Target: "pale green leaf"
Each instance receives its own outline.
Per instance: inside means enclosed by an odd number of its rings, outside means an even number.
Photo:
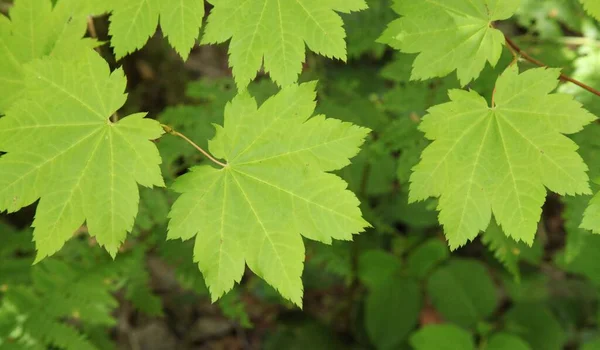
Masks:
[[[109,33],[112,37],[111,42],[117,58],[121,58],[128,54],[141,48],[155,32],[160,21],[161,30],[169,42],[182,58],[186,60],[199,35],[204,13],[204,0],[179,0],[173,1],[151,0],[128,0],[126,1],[114,1]]]
[[[85,33],[86,27],[86,17],[90,10],[80,3],[75,3],[71,0],[62,1],[53,9],[51,0],[19,0],[11,7],[9,13],[10,19],[0,15],[0,68],[0,115],[22,96],[25,86],[24,78],[27,63],[39,58],[64,54],[65,48],[69,48],[71,56],[79,51],[76,47],[88,45],[81,39]]]
[[[285,297],[300,305],[302,297],[302,283],[300,278],[303,270],[304,250],[302,236],[329,244],[334,239],[351,240],[353,235],[368,226],[361,216],[356,197],[346,189],[347,184],[336,176],[325,172],[339,169],[349,164],[349,159],[357,153],[369,130],[336,120],[317,116],[309,119],[315,108],[315,84],[309,83],[298,86],[288,86],[257,108],[255,100],[245,93],[237,96],[225,109],[224,127],[217,126],[217,134],[209,143],[211,154],[228,162],[226,167],[219,169],[208,166],[196,167],[175,182],[173,189],[182,194],[175,203],[170,214],[169,238],[189,239],[196,236],[195,259],[215,300],[242,278],[245,263],[256,273],[277,289]]]
[[[415,168],[411,177],[410,196],[411,201],[423,200],[429,197],[439,197],[439,218],[452,250],[465,244],[487,228],[493,214],[505,233],[516,240],[532,245],[546,194],[546,188],[560,194],[590,194],[587,167],[576,152],[578,145],[562,134],[571,134],[580,131],[582,127],[596,119],[568,94],[548,94],[557,86],[559,71],[555,69],[536,68],[519,74],[514,66],[504,72],[497,81],[494,106],[489,107],[485,99],[474,91],[450,90],[451,102],[432,107],[420,126],[432,143],[424,150],[421,161]]]
[[[220,43],[230,40],[229,51],[229,62],[238,88],[245,88],[262,67],[278,85],[283,86],[296,82],[302,70],[302,63],[305,58],[305,44],[311,50],[323,56],[346,60],[345,32],[342,19],[337,12],[348,12],[362,9],[366,7],[363,0],[342,1],[338,0],[290,0],[284,1],[262,0],[221,0],[213,2],[214,7],[211,11],[202,42],[206,44]]]
[[[494,67],[499,60],[505,40],[502,32],[492,27],[493,22],[511,17],[519,5],[520,0],[474,0],[470,1],[458,0],[423,0],[411,1],[395,0],[394,8],[402,17],[390,23],[380,40],[405,53],[419,53],[413,64],[412,79],[419,80],[445,76],[456,70],[462,86],[479,76],[487,61]]]
[[[600,20],[600,2],[596,0],[580,0],[580,1],[587,12],[592,16],[598,20]]]
[[[125,76],[121,70],[110,73],[106,62],[89,48],[76,61],[46,59],[33,63],[26,73],[26,88],[24,97],[14,104],[0,120],[0,151],[7,152],[0,160],[0,210],[16,211],[40,199],[34,223],[34,239],[38,253],[37,261],[58,251],[80,226],[86,221],[90,234],[114,256],[126,235],[132,228],[138,209],[139,197],[137,183],[148,187],[164,185],[159,168],[160,159],[157,149],[150,140],[160,137],[162,129],[157,122],[144,118],[144,113],[127,117],[116,123],[110,122],[109,117],[122,106],[126,98],[124,91],[126,84]]]

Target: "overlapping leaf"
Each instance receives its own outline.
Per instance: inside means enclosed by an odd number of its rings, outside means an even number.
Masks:
[[[395,0],[394,10],[402,17],[391,23],[380,39],[395,48],[407,53],[419,53],[413,64],[412,79],[419,80],[445,76],[455,70],[461,84],[465,85],[479,76],[487,61],[493,66],[499,61],[504,41],[503,33],[492,27],[492,22],[510,18],[519,6],[520,0],[421,0],[411,1]]]
[[[451,90],[449,94],[452,101],[432,108],[422,122],[421,128],[433,143],[426,148],[411,177],[410,196],[411,202],[439,196],[439,220],[442,224],[451,248],[456,248],[473,239],[488,226],[492,214],[508,236],[532,244],[546,194],[546,188],[560,194],[590,194],[586,165],[576,151],[578,146],[564,135],[574,133],[596,118],[568,95],[560,94],[548,94],[557,86],[559,70],[539,68],[519,74],[516,67],[512,67],[500,76],[496,84],[495,105],[489,107],[485,99],[473,91]]]
[[[10,20],[0,14],[0,68],[0,115],[13,103],[21,97],[25,86],[24,77],[27,64],[35,59],[47,56],[59,56],[67,51],[71,55],[78,50],[73,47],[79,45],[83,46],[88,44],[81,40],[86,31],[86,15],[103,12],[101,6],[94,6],[86,1],[66,0],[59,1],[54,9],[51,0],[18,0],[10,10]]]
[[[214,7],[211,11],[202,43],[221,43],[231,39],[229,49],[231,66],[238,87],[245,88],[264,64],[264,69],[278,85],[283,86],[296,82],[301,71],[305,55],[305,44],[313,51],[324,56],[346,60],[345,32],[342,19],[335,11],[344,13],[366,9],[364,0],[248,0],[244,1],[234,0],[212,0]]]
[[[113,8],[109,33],[112,37],[111,43],[118,59],[144,46],[148,39],[155,33],[160,20],[161,30],[170,43],[184,60],[187,58],[199,34],[204,14],[204,0],[185,0],[175,1],[153,0],[134,0],[120,1],[113,1]]]
[[[245,93],[239,95],[226,107],[224,127],[217,127],[217,135],[208,145],[212,154],[227,161],[227,166],[219,169],[209,166],[198,166],[175,182],[173,189],[182,194],[175,203],[170,214],[169,238],[189,239],[196,236],[195,257],[215,300],[241,280],[246,263],[254,272],[276,288],[285,297],[301,306],[302,288],[301,278],[304,258],[304,246],[301,236],[328,243],[335,239],[348,240],[369,225],[361,217],[357,198],[346,188],[347,184],[336,176],[326,172],[339,169],[349,164],[349,159],[357,153],[367,134],[367,129],[320,116],[310,117],[315,107],[315,84],[308,83],[298,86],[293,85],[285,88],[258,108],[254,99]]]
[[[26,87],[24,97],[15,103],[0,120],[0,151],[8,153],[0,158],[0,210],[16,211],[40,199],[34,223],[34,236],[39,260],[57,251],[86,220],[89,233],[114,256],[127,233],[132,228],[137,211],[139,197],[137,183],[147,186],[163,185],[159,167],[160,159],[157,149],[149,140],[159,138],[163,130],[157,122],[144,118],[144,114],[131,115],[116,123],[110,122],[109,117],[122,106],[126,98],[124,92],[126,81],[122,71],[118,70],[110,74],[107,63],[93,51],[86,49],[77,60],[45,59],[31,64],[25,74]]]

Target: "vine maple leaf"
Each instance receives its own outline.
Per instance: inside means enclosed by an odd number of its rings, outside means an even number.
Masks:
[[[20,98],[25,87],[24,76],[27,63],[39,58],[50,56],[72,55],[79,50],[73,48],[77,46],[93,46],[93,41],[81,39],[86,32],[86,17],[92,13],[100,13],[105,10],[101,6],[77,0],[61,0],[54,8],[50,0],[19,0],[9,10],[10,19],[0,15],[0,68],[0,115],[13,103]]]
[[[450,90],[451,102],[432,107],[420,126],[428,139],[434,140],[425,150],[410,179],[410,201],[416,201],[439,196],[439,218],[451,248],[455,249],[473,239],[488,226],[492,213],[507,235],[532,245],[546,194],[546,188],[560,194],[590,194],[586,165],[576,151],[578,146],[565,135],[577,132],[596,118],[570,96],[565,94],[549,94],[558,84],[559,69],[536,68],[519,74],[517,67],[511,67],[500,76],[496,84],[495,105],[489,107],[485,99],[474,91]]]
[[[113,1],[110,22],[109,33],[112,37],[111,42],[117,58],[121,58],[128,54],[141,48],[155,32],[160,21],[161,30],[170,43],[185,61],[199,35],[204,15],[204,0],[185,0],[175,1],[153,0],[128,0],[126,1]]]
[[[265,70],[278,85],[283,86],[296,82],[305,57],[305,44],[313,51],[324,56],[346,60],[346,52],[345,33],[342,19],[336,12],[350,12],[368,8],[363,0],[286,0],[282,1],[262,0],[212,0],[213,8],[209,16],[202,43],[207,44],[221,43],[231,39],[229,48],[230,62],[238,88],[245,88],[256,75],[263,65]]]
[[[34,223],[34,239],[38,253],[37,261],[58,251],[63,245],[86,220],[89,232],[113,257],[127,234],[132,228],[138,208],[139,195],[136,182],[148,187],[164,185],[159,166],[161,161],[157,149],[150,140],[160,137],[163,132],[158,122],[144,118],[144,113],[129,116],[114,124],[109,119],[125,102],[126,79],[121,69],[110,74],[107,63],[92,50],[88,49],[75,61],[48,58],[32,63],[25,73],[26,88],[23,97],[11,107],[0,121],[0,151],[8,153],[0,157],[0,210],[16,211],[40,198]]]
[[[487,60],[493,67],[498,62],[505,42],[503,34],[491,26],[494,21],[510,18],[520,5],[520,0],[419,0],[413,1],[395,0],[394,10],[403,17],[390,23],[380,40],[403,52],[419,54],[414,62],[411,79],[424,80],[435,77],[443,77],[456,70],[459,81],[463,86],[479,76]]]
[[[237,96],[225,109],[224,127],[218,126],[215,138],[210,141],[209,148],[215,157],[227,160],[227,165],[220,169],[209,166],[198,166],[176,180],[173,189],[182,194],[174,204],[170,214],[169,239],[189,239],[196,235],[194,255],[214,300],[233,287],[234,283],[240,281],[246,263],[256,273],[277,289],[284,296],[300,306],[303,289],[301,279],[304,257],[304,246],[301,236],[327,243],[333,239],[350,240],[354,234],[362,231],[369,225],[362,218],[357,199],[341,178],[327,172],[339,169],[349,164],[349,159],[357,154],[369,130],[319,115],[309,119],[315,108],[315,83],[307,83],[286,87],[258,108],[254,99],[246,93]]]
[[[600,3],[596,0],[580,0],[580,1],[587,12],[592,16],[599,20],[600,20]]]

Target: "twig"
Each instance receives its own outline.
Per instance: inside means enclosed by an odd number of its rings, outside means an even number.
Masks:
[[[505,34],[505,39],[510,49],[515,51],[518,55],[522,57],[526,60],[532,63],[541,67],[548,67],[547,65],[529,55],[525,52],[514,42],[507,36]],[[570,82],[600,97],[600,91],[593,88],[581,82],[562,73],[561,72],[560,77],[561,80]]]
[[[569,46],[573,46],[592,45],[596,47],[600,47],[600,41],[592,38],[586,37],[569,36],[565,37],[546,39],[541,39],[536,37],[526,36],[521,36],[520,38],[521,40],[538,44],[541,43],[549,43],[565,45]]]
[[[220,165],[222,167],[227,167],[227,164],[221,162],[213,157],[206,151],[202,149],[202,148],[192,141],[187,137],[179,132],[175,131],[174,129],[167,125],[161,124],[162,127],[165,132],[174,136],[175,136],[179,137],[183,139],[199,151],[210,160],[216,164]]]
[[[88,16],[87,19],[88,29],[90,36],[91,37],[95,39],[99,38],[98,37],[94,22],[94,20],[92,16]]]

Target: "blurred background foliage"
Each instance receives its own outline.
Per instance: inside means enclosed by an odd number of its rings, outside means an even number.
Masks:
[[[319,80],[318,112],[374,129],[362,152],[340,174],[361,200],[363,213],[374,227],[351,242],[334,242],[331,246],[307,241],[304,310],[299,310],[281,298],[269,286],[248,272],[240,285],[215,304],[211,303],[199,269],[192,263],[192,242],[165,241],[168,210],[175,196],[165,189],[143,190],[136,226],[114,262],[82,228],[60,253],[34,266],[30,229],[34,208],[0,218],[0,349],[424,349],[551,350],[558,349],[600,349],[600,307],[600,237],[578,228],[588,198],[549,195],[534,246],[513,242],[494,224],[476,241],[454,252],[449,251],[437,222],[436,201],[407,205],[408,177],[427,142],[417,128],[428,107],[447,101],[446,90],[459,87],[454,77],[419,82],[409,80],[412,56],[396,53],[375,41],[393,17],[389,0],[368,0],[370,10],[344,16],[348,38],[349,63],[345,64],[308,55],[301,80]],[[116,63],[109,46],[102,46],[102,54],[113,66],[122,65],[129,79],[129,100],[122,113],[149,111],[152,117],[181,131],[203,147],[214,134],[212,123],[222,123],[224,106],[236,93],[227,62],[226,46],[198,46],[185,64],[169,47],[159,32],[144,49]],[[524,0],[515,18],[496,24],[533,56],[594,87],[600,88],[600,25],[585,14],[577,0]],[[156,142],[163,158],[162,170],[168,184],[189,167],[206,160],[182,140],[166,136]],[[596,122],[575,136],[594,182],[600,184],[600,127]],[[507,49],[496,69],[489,67],[469,87],[490,98],[497,73],[508,65],[512,58]],[[558,90],[572,94],[594,113],[600,116],[600,99],[574,85],[564,84]],[[266,77],[250,85],[250,92],[262,101],[278,90]],[[107,39],[106,17],[95,20],[100,38]],[[5,14],[11,3],[4,1],[0,9]]]

